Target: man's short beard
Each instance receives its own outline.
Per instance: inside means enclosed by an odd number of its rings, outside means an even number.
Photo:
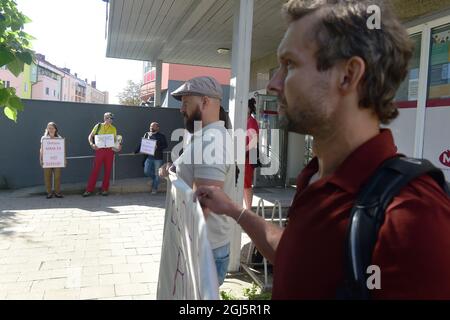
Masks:
[[[200,108],[198,105],[196,109],[192,114],[192,115],[188,117],[187,114],[185,114],[184,119],[185,123],[185,127],[188,132],[192,134],[193,133],[194,133],[195,126],[195,122],[200,121],[202,120],[202,116],[201,113]]]
[[[293,124],[288,115],[286,114],[280,114],[279,117],[279,123],[280,129],[286,130],[289,131],[293,131],[294,128],[292,128]]]
[[[308,134],[305,129],[303,125],[301,125],[292,119],[292,117],[288,116],[290,115],[286,113],[284,114],[280,114],[279,117],[279,123],[280,129],[287,130],[288,132],[292,132],[302,134]]]

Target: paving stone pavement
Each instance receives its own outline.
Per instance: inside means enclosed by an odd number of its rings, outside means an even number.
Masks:
[[[165,194],[151,195],[147,193],[125,194],[113,194],[108,197],[95,196],[83,199],[80,195],[69,195],[62,199],[46,199],[42,196],[19,195],[6,191],[0,193],[0,299],[67,300],[90,299],[156,299],[156,294],[164,219]]]

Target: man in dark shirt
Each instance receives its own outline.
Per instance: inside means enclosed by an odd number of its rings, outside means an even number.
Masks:
[[[152,185],[151,194],[157,194],[159,186],[160,180],[158,172],[160,167],[163,165],[163,152],[168,146],[166,138],[164,134],[160,133],[160,125],[154,121],[150,126],[150,131],[145,134],[144,137],[145,139],[156,140],[156,147],[154,155],[147,155],[144,164],[144,174],[152,179]],[[134,153],[139,153],[141,148],[141,143],[138,147]]]
[[[268,89],[278,95],[281,120],[290,131],[314,136],[314,158],[298,177],[296,194],[289,212],[289,223],[284,229],[272,224],[234,203],[218,189],[203,187],[196,190],[201,203],[212,211],[225,214],[235,219],[249,235],[261,253],[274,264],[273,299],[333,299],[344,282],[344,248],[350,213],[358,192],[384,161],[396,156],[397,150],[390,130],[380,130],[381,124],[387,124],[399,115],[393,100],[397,90],[407,74],[413,47],[405,30],[393,14],[386,1],[371,0],[311,1],[290,0],[283,8],[288,22],[288,29],[278,49],[280,67],[269,83]],[[388,207],[372,257],[372,264],[380,270],[381,288],[371,291],[372,299],[450,299],[450,199],[432,178],[426,175],[414,180],[401,190]],[[381,29],[368,28],[370,5],[378,5],[381,11]]]

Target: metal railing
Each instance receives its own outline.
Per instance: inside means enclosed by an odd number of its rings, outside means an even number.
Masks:
[[[252,263],[251,258],[252,254],[255,249],[255,246],[253,242],[250,242],[249,250],[247,254],[246,264],[242,267],[262,289],[270,289],[271,285],[268,280],[268,264],[267,259],[263,257],[263,262],[262,262],[264,269],[264,283],[262,283],[256,275],[248,266],[254,266],[261,265],[261,263]],[[277,200],[275,201],[272,209],[272,213],[270,219],[266,218],[265,212],[264,199],[260,199],[257,206],[256,215],[260,215],[261,211],[261,216],[264,220],[268,220],[274,223],[278,220],[279,227],[283,227],[283,223],[285,220],[282,215],[282,211],[281,202]],[[278,208],[278,219],[275,218],[276,211]]]
[[[89,156],[81,156],[67,157],[66,160],[75,160],[90,159],[94,159],[96,155],[93,155]],[[112,175],[112,183],[114,186],[116,179],[116,158],[115,156],[113,160]],[[133,157],[142,156],[142,154],[129,153],[125,154],[120,154],[120,153],[116,155],[119,157]],[[164,156],[163,158],[165,163],[169,161],[171,157],[171,151],[165,151],[163,152]]]

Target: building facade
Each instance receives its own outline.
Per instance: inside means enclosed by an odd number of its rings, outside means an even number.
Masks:
[[[107,92],[105,92],[101,91],[96,88],[96,81],[92,81],[91,84],[86,86],[86,102],[88,103],[101,104],[108,104],[109,100],[109,96]]]
[[[17,77],[8,70],[6,66],[0,67],[0,80],[3,81],[3,87],[12,87],[16,89],[16,93],[19,97],[29,99],[31,98],[32,84],[32,69],[34,69],[36,74],[36,64],[30,65],[24,65],[24,71]]]
[[[32,90],[31,99],[42,100],[59,101],[61,100],[62,78],[64,74],[60,69],[49,62],[45,60],[45,56],[40,54],[36,54],[37,62],[37,82],[32,84]]]
[[[224,93],[223,106],[225,110],[228,110],[228,106],[229,98],[231,73],[230,69],[187,65],[163,63],[162,67],[161,104],[162,107],[171,108],[180,108],[182,104],[170,95],[170,92],[174,91],[186,81],[195,77],[208,75],[216,78],[221,85]],[[143,85],[141,89],[141,100],[145,102],[150,102],[150,106],[154,100],[156,76],[156,71],[149,62],[144,62],[144,78]]]
[[[20,98],[27,99],[56,101],[73,102],[80,102],[100,104],[109,104],[109,95],[107,91],[101,91],[96,88],[96,81],[92,81],[90,85],[87,80],[83,80],[79,79],[77,74],[72,74],[69,68],[60,68],[47,61],[45,55],[40,54],[36,54],[36,64],[24,65],[24,71],[17,77],[12,74],[5,66],[0,69],[0,79],[5,87],[12,87],[16,89],[16,93]]]

